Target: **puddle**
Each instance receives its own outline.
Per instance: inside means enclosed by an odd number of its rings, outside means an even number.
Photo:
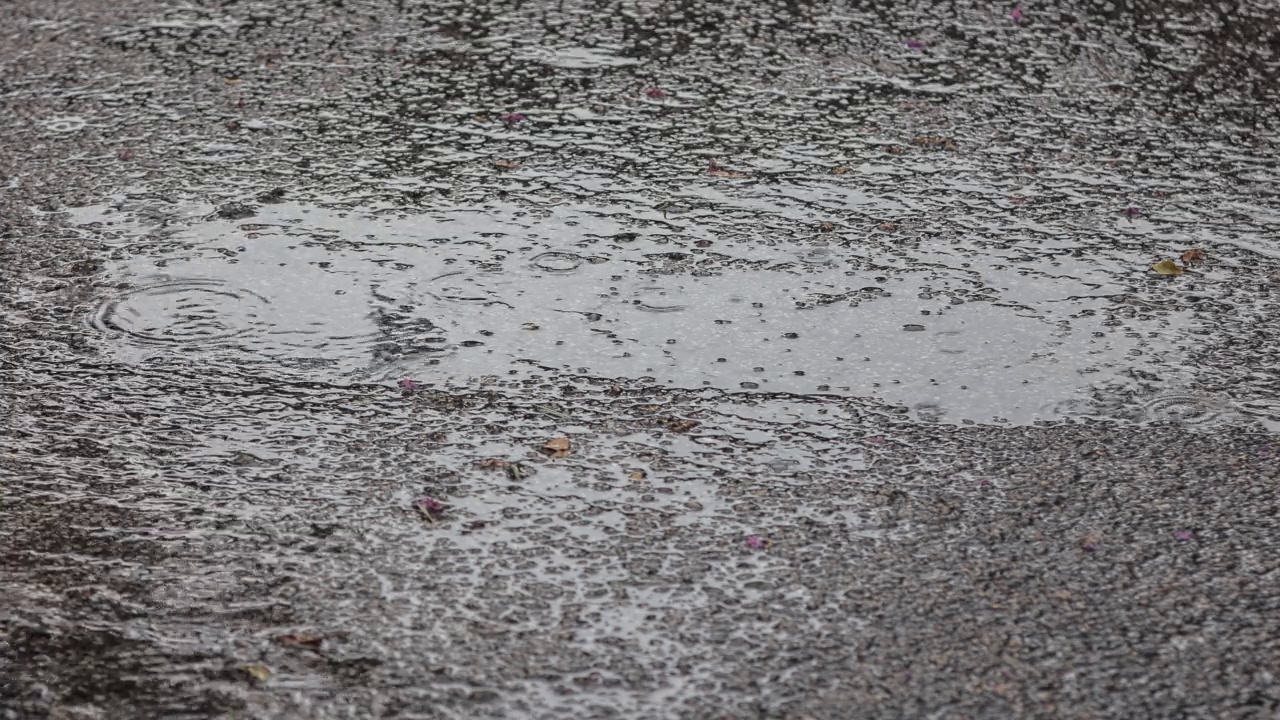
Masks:
[[[1114,245],[1083,255],[1069,249],[1078,220],[1044,221],[1003,240],[959,229],[950,238],[866,228],[833,232],[797,226],[803,209],[832,192],[822,189],[744,190],[759,221],[723,234],[715,217],[750,205],[708,189],[709,216],[658,219],[651,202],[453,205],[438,203],[425,210],[279,202],[258,207],[235,203],[215,207],[124,199],[75,211],[76,222],[108,242],[126,288],[97,309],[92,326],[110,340],[114,352],[137,363],[157,352],[181,352],[252,364],[301,365],[318,381],[387,383],[410,376],[432,385],[462,384],[487,375],[507,381],[561,375],[638,379],[673,388],[869,397],[898,407],[926,422],[1026,423],[1080,416],[1114,416],[1090,391],[1140,372],[1156,373],[1184,362],[1178,340],[1198,322],[1188,310],[1160,302],[1142,276],[1148,260],[1142,251]],[[1143,417],[1195,420],[1199,414],[1170,399],[1152,406]],[[875,207],[878,199],[865,194],[858,203]]]

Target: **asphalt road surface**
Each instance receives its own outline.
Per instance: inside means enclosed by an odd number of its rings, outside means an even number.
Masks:
[[[0,719],[222,718],[707,718],[1280,718],[1280,394],[1280,7],[1270,2],[828,2],[279,0],[275,1],[6,0],[0,9]]]

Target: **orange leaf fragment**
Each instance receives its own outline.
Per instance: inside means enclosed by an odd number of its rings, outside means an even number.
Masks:
[[[569,455],[571,446],[568,439],[562,437],[550,440],[542,447],[542,451],[546,453],[553,458],[565,457]]]

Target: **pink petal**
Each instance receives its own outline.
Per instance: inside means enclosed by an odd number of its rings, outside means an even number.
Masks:
[[[414,502],[422,510],[434,513],[442,512],[445,508],[445,505],[437,499],[432,497],[423,497]]]

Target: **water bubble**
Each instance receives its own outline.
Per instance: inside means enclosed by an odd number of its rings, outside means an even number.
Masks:
[[[553,273],[569,273],[579,268],[585,262],[582,257],[574,253],[558,251],[540,253],[530,261],[536,268]]]
[[[65,115],[63,116],[56,116],[46,121],[44,125],[45,129],[52,133],[65,134],[77,132],[87,126],[87,121],[83,118],[79,116],[73,116]]]

